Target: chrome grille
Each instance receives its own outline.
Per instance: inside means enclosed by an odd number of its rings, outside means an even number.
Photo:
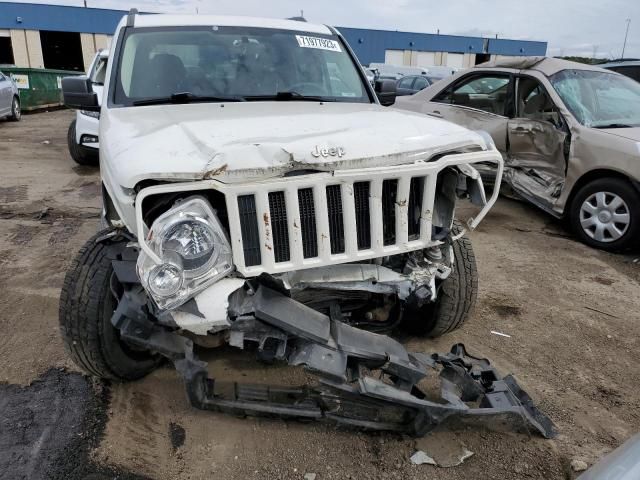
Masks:
[[[313,196],[313,188],[305,188],[298,190],[298,197],[300,217],[300,225],[302,237],[303,257],[308,258],[318,257],[318,251],[315,206]]]
[[[285,198],[285,194],[282,190],[277,192],[270,192],[268,196],[269,202],[270,217],[273,239],[275,261],[278,262],[290,261],[290,250],[287,220],[287,215]]]
[[[355,207],[357,242],[358,250],[367,249],[371,247],[370,203],[369,201],[370,191],[370,182],[357,182],[353,184],[353,191]]]
[[[157,264],[163,261],[147,242],[146,236],[150,226],[145,223],[142,205],[146,197],[173,192],[196,192],[211,189],[225,194],[229,234],[234,265],[239,274],[250,277],[264,273],[278,273],[351,262],[362,262],[372,259],[422,249],[439,243],[439,236],[432,233],[437,214],[434,210],[438,176],[449,167],[459,167],[482,188],[482,183],[476,171],[462,166],[488,162],[497,166],[494,191],[477,215],[466,222],[471,230],[481,221],[497,199],[503,167],[502,157],[494,150],[446,155],[433,161],[418,160],[410,164],[339,170],[241,182],[224,183],[217,179],[149,186],[141,190],[136,197],[135,214],[135,229],[140,246]]]
[[[259,235],[257,222],[255,196],[253,195],[238,196],[237,201],[239,213],[239,219],[243,242],[244,261],[246,266],[251,266],[260,265],[261,261],[261,253]]]
[[[343,222],[342,198],[340,185],[331,185],[326,187],[328,217],[329,221],[329,232],[331,251],[332,254],[345,253],[344,225]]]

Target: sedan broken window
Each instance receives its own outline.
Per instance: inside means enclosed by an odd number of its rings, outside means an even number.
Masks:
[[[618,74],[588,70],[564,70],[553,75],[550,80],[554,88],[578,122],[587,127],[600,128],[624,128],[640,126],[640,84],[628,78]]]

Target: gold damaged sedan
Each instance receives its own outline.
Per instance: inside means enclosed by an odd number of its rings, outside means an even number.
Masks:
[[[577,236],[586,244],[607,250],[622,250],[640,246],[640,84],[620,74],[592,66],[547,57],[514,57],[481,64],[443,80],[411,96],[397,98],[394,108],[410,110],[451,121],[469,128],[488,132],[505,159],[505,174],[503,179],[516,194],[558,218],[566,218]]]

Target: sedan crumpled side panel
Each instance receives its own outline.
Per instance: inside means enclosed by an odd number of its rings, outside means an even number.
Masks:
[[[563,189],[567,168],[567,159],[565,153],[565,144],[568,134],[547,122],[525,119],[514,119],[509,121],[509,136],[510,152],[505,161],[505,181],[525,197],[537,199],[534,203],[542,202],[547,204],[547,208],[552,208]]]

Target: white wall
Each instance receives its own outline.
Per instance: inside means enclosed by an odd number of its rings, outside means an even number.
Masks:
[[[436,65],[436,56],[435,52],[429,52],[417,51],[414,52],[415,62],[415,66],[422,67],[427,67]]]
[[[89,33],[81,33],[80,36],[84,67],[85,72],[88,71],[94,56],[97,50],[95,44],[94,35]]]
[[[106,35],[102,34],[96,34],[94,35],[95,41],[95,47],[98,49],[104,49],[109,48],[109,45],[111,41],[111,36]]]
[[[404,65],[403,60],[404,54],[404,50],[385,50],[385,63],[393,65]]]
[[[44,63],[40,37],[40,32],[36,30],[25,30],[25,35],[28,54],[30,68],[44,68]]]
[[[447,66],[460,69],[474,67],[475,59],[475,54],[463,53],[436,52],[409,50],[385,50],[385,63],[394,65],[403,66],[425,67],[434,66]]]
[[[447,56],[446,62],[446,66],[456,68],[463,68],[464,66],[464,54],[454,53],[448,53]]]
[[[24,30],[15,30],[11,29],[10,34],[11,40],[15,65],[19,67],[28,68],[29,66],[29,58]]]

